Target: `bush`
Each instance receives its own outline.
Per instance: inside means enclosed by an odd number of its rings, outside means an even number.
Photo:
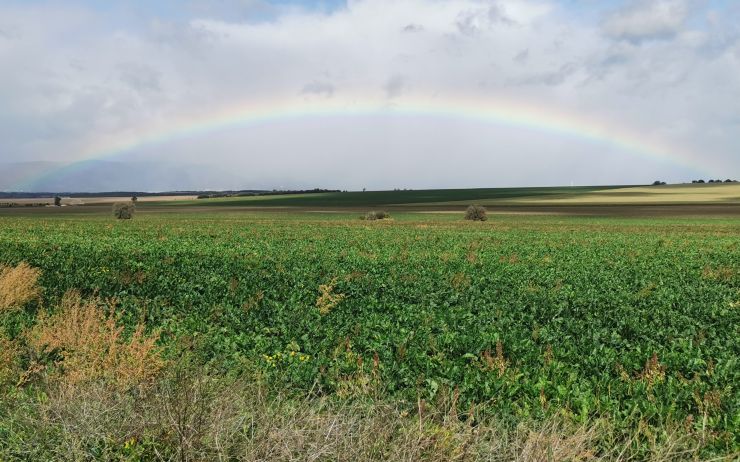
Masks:
[[[487,213],[486,209],[482,206],[478,205],[470,205],[467,209],[465,215],[465,219],[475,221],[487,221]]]
[[[367,220],[377,220],[388,219],[390,218],[390,214],[386,211],[370,211],[365,214],[364,219]]]
[[[132,202],[130,203],[115,203],[113,206],[113,212],[114,216],[118,219],[132,219],[135,211],[135,206]]]

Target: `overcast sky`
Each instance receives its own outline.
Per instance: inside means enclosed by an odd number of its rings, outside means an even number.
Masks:
[[[677,182],[700,178],[740,177],[740,2],[731,0],[332,0],[320,1],[212,0],[64,1],[0,0],[0,170],[0,189],[63,189],[324,188],[359,189],[646,183],[658,179]],[[266,116],[247,123],[203,127],[203,123],[258,107]],[[524,108],[529,124],[501,123],[506,108]],[[500,113],[498,119],[466,116],[471,102],[478,108],[491,107]],[[581,124],[601,127],[599,136],[585,137],[579,133]],[[551,130],[546,126],[562,116],[570,130]],[[420,103],[436,106],[436,112],[405,110]],[[63,165],[92,159],[106,160],[60,169]]]

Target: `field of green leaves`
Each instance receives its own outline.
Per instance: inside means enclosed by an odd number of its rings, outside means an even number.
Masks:
[[[24,262],[40,270],[41,302],[24,310],[0,315],[0,331],[11,340],[23,334],[43,307],[55,307],[69,289],[111,301],[129,332],[137,322],[159,332],[159,344],[169,356],[185,341],[203,362],[222,370],[247,370],[284,389],[338,397],[392,398],[413,412],[422,403],[452,402],[463,414],[472,408],[512,423],[558,416],[575,423],[604,419],[619,432],[653,442],[670,429],[679,429],[701,443],[703,454],[730,455],[740,449],[740,219],[639,219],[497,216],[484,223],[470,223],[453,214],[397,214],[391,221],[365,222],[350,214],[279,213],[146,214],[125,223],[101,216],[0,217],[0,264],[11,266]]]

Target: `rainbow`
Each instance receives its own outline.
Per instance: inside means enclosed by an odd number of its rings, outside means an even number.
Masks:
[[[116,139],[98,140],[77,156],[79,160],[63,167],[26,180],[19,187],[28,186],[49,178],[82,169],[91,162],[121,156],[147,146],[160,145],[175,140],[201,136],[229,128],[273,123],[290,120],[325,117],[363,117],[389,115],[393,116],[454,118],[520,128],[588,141],[601,146],[611,147],[650,159],[667,162],[697,172],[706,172],[706,165],[692,153],[666,144],[643,133],[602,123],[595,119],[501,98],[493,100],[457,97],[452,99],[441,98],[423,99],[403,98],[390,104],[352,100],[343,103],[332,98],[319,101],[288,99],[282,102],[253,102],[215,111],[209,114],[180,117],[142,131],[120,135]]]

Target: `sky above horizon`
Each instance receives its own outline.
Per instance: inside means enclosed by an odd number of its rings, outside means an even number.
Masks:
[[[652,181],[685,182],[697,178],[740,178],[740,2],[728,0],[323,0],[186,0],[180,1],[0,0],[0,190],[191,189],[314,188],[367,189],[647,183]]]

